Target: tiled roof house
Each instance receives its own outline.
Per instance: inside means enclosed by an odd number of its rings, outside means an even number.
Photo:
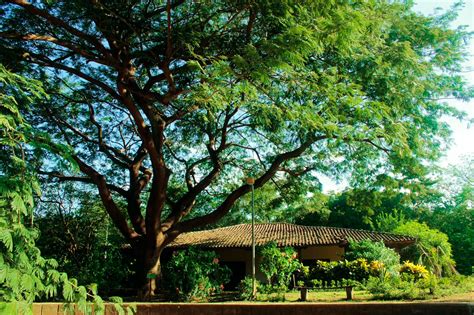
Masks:
[[[284,223],[270,223],[266,224],[255,224],[255,231],[256,247],[275,241],[281,247],[291,246],[297,250],[299,258],[305,263],[317,260],[333,261],[342,259],[349,240],[359,241],[368,239],[374,241],[382,241],[388,246],[398,250],[416,242],[414,238],[407,236],[381,232],[334,227],[306,226]],[[195,246],[205,249],[212,249],[219,255],[221,262],[232,268],[233,274],[231,281],[231,286],[238,284],[246,275],[251,273],[251,247],[252,243],[251,232],[251,224],[240,224],[236,225],[208,230],[183,233],[166,247],[171,250]],[[257,278],[264,280],[263,276],[258,270],[258,256],[257,258]]]
[[[259,246],[272,242],[276,242],[280,247],[290,246],[296,248],[305,248],[311,246],[345,246],[349,240],[359,241],[369,239],[373,241],[383,241],[387,246],[396,247],[402,247],[411,244],[415,241],[412,237],[388,233],[363,230],[334,227],[312,226],[306,226],[284,223],[271,223],[267,224],[255,224],[255,231],[256,245]],[[246,248],[251,247],[251,224],[240,224],[231,226],[208,230],[185,233],[181,235],[172,243],[168,246],[175,248],[179,247],[196,246],[206,248]]]

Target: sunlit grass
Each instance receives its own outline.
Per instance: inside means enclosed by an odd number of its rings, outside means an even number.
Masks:
[[[313,291],[309,290],[307,297],[307,302],[346,302],[346,291]],[[267,294],[259,294],[257,297],[257,301],[267,301],[296,302],[300,300],[300,291],[292,291],[281,294],[277,293]],[[367,292],[362,290],[353,291],[353,302],[362,301],[369,301],[373,298],[371,294]]]

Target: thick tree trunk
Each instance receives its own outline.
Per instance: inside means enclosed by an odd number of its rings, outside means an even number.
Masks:
[[[161,260],[160,262],[161,255],[165,246],[164,242],[153,244],[157,246],[146,246],[144,250],[140,253],[141,255],[140,259],[137,262],[137,274],[139,287],[138,294],[138,298],[143,301],[150,300],[153,298],[159,285],[159,282],[161,278]]]

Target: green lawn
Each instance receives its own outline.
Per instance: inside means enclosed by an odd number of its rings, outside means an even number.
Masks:
[[[309,291],[307,297],[307,302],[333,302],[346,301],[346,295],[345,291]],[[299,301],[300,297],[300,291],[292,291],[284,294],[279,294],[275,293],[271,294],[259,294],[257,298],[258,301],[279,301],[294,302]],[[372,298],[371,294],[365,291],[359,290],[361,291],[353,291],[353,301],[368,301]]]
[[[346,295],[345,291],[309,291],[307,298],[307,302],[346,302]],[[301,294],[297,291],[292,292],[288,292],[283,295],[273,294],[259,294],[256,301],[265,302],[298,302]],[[452,294],[441,297],[423,300],[421,301],[434,301],[473,302],[474,300],[474,291],[462,293]],[[352,302],[376,302],[378,301],[383,302],[383,300],[374,299],[373,295],[364,290],[358,290],[353,292],[353,298]],[[406,301],[405,299],[400,301]]]

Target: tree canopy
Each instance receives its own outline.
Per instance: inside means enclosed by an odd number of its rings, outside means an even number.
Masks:
[[[25,119],[45,136],[41,139],[50,150],[41,152],[46,162],[38,164],[38,172],[58,181],[77,181],[95,188],[112,222],[136,250],[144,273],[159,273],[159,256],[164,247],[181,233],[215,222],[227,214],[237,200],[252,190],[243,180],[247,176],[255,177],[255,189],[274,179],[290,181],[299,176],[320,173],[337,177],[349,173],[354,183],[397,180],[407,189],[413,188],[426,173],[426,164],[438,157],[449,134],[448,126],[438,119],[443,115],[463,115],[438,99],[447,96],[464,99],[471,95],[459,73],[464,43],[469,35],[461,28],[449,29],[454,12],[428,17],[412,12],[409,4],[390,1],[170,1],[39,1],[7,0],[1,4],[0,41],[0,61],[13,70],[43,81],[51,100],[36,103],[24,112]]]

